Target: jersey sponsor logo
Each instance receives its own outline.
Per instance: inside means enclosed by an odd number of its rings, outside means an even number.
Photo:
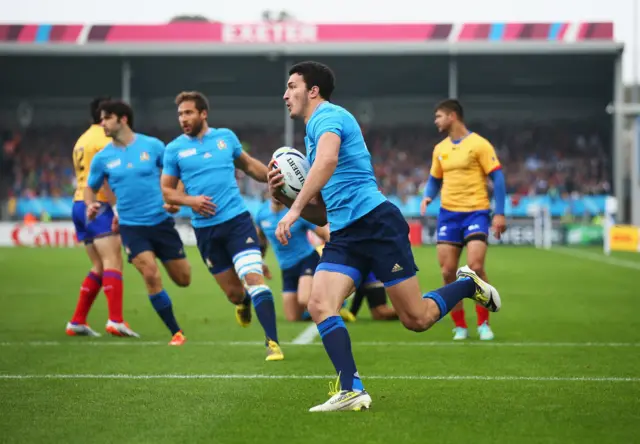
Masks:
[[[178,157],[183,158],[189,157],[195,155],[196,155],[196,148],[193,148],[185,150],[179,152]]]
[[[208,152],[204,154],[203,158],[208,159],[206,158],[211,158],[212,156],[212,154]]]
[[[149,158],[149,154],[147,152],[143,152],[140,157],[140,160],[143,161],[148,161],[150,157]]]
[[[227,148],[227,145],[225,141],[221,139],[220,138],[217,142],[217,147],[221,150],[223,150]]]
[[[106,168],[111,169],[115,168],[121,165],[121,163],[122,163],[120,159],[116,159],[116,160],[110,162],[106,164]]]

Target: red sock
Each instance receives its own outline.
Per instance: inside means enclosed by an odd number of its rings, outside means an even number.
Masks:
[[[71,322],[77,324],[86,324],[88,313],[99,292],[102,285],[102,277],[92,272],[90,272],[85,278],[81,286],[78,302],[73,316]]]
[[[461,328],[467,328],[464,309],[459,309],[461,310],[457,310],[451,311],[451,315],[454,321],[455,326]]]
[[[478,327],[479,326],[486,322],[488,323],[489,319],[489,310],[486,308],[480,305],[476,305],[477,323]]]
[[[103,287],[107,299],[109,316],[109,320],[119,323],[123,322],[122,305],[123,307],[123,291],[122,272],[115,270],[105,270],[103,274]]]

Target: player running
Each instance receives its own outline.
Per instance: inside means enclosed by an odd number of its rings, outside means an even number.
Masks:
[[[264,278],[263,265],[256,229],[247,207],[240,193],[235,176],[235,169],[239,168],[255,180],[267,183],[267,167],[243,151],[241,143],[233,131],[225,128],[210,128],[207,122],[209,105],[204,95],[198,92],[182,92],[176,98],[179,122],[184,133],[169,144],[165,153],[162,185],[165,201],[171,204],[191,207],[193,211],[192,220],[199,250],[203,260],[230,302],[236,305],[236,319],[241,326],[246,327],[251,323],[251,301],[266,335],[267,361],[277,361],[285,359],[278,341],[273,295]],[[184,183],[186,195],[175,190],[180,179]]]
[[[293,223],[301,217],[317,225],[330,224],[331,238],[325,247],[314,277],[308,309],[317,325],[325,348],[338,374],[338,380],[330,393],[331,399],[309,411],[340,411],[369,409],[372,399],[365,390],[354,361],[348,332],[337,311],[344,299],[354,287],[359,285],[363,275],[371,270],[383,283],[404,327],[417,332],[426,331],[464,298],[474,299],[494,311],[499,311],[501,303],[497,290],[481,279],[467,265],[458,270],[456,282],[422,295],[416,274],[417,270],[409,241],[409,227],[398,208],[389,202],[378,189],[369,153],[356,118],[343,108],[329,102],[334,88],[334,75],[328,67],[316,62],[302,62],[291,67],[284,98],[291,117],[303,119],[306,125],[305,141],[311,168],[298,197],[293,201],[277,191],[284,183],[279,168],[268,172],[271,193],[290,209],[278,224],[276,235],[283,244],[287,245]]]
[[[75,228],[77,239],[85,244],[85,250],[92,264],[91,270],[81,285],[79,298],[73,317],[66,327],[66,334],[72,336],[101,336],[87,325],[87,316],[102,287],[106,296],[108,307],[108,319],[105,331],[115,336],[138,336],[123,320],[123,300],[121,242],[120,237],[112,229],[114,211],[111,205],[115,203],[113,195],[107,186],[100,188],[103,184],[99,184],[96,198],[101,207],[92,222],[86,219],[87,208],[84,199],[91,162],[95,155],[111,142],[100,125],[100,116],[99,107],[100,103],[110,99],[106,97],[94,98],[89,107],[93,123],[77,141],[73,151],[73,162],[77,183],[72,210],[72,218]]]
[[[426,215],[426,208],[442,188],[437,230],[437,253],[444,282],[448,284],[455,281],[462,249],[466,246],[468,266],[484,281],[488,282],[485,270],[485,264],[490,226],[495,236],[499,238],[506,228],[504,213],[506,193],[505,181],[499,160],[491,143],[479,135],[468,130],[464,123],[463,108],[457,100],[447,100],[437,105],[435,112],[435,124],[441,133],[445,133],[449,136],[435,147],[430,174],[421,205],[421,214]],[[450,312],[455,323],[453,340],[463,340],[469,337],[462,300]],[[477,329],[480,340],[492,340],[495,336],[489,324],[489,310],[476,303]],[[487,176],[491,177],[494,187],[495,209],[491,219],[490,201],[487,185]]]
[[[174,316],[171,299],[163,287],[156,258],[160,259],[172,280],[180,287],[189,286],[191,277],[190,265],[186,259],[182,242],[174,226],[175,222],[167,210],[174,212],[179,208],[164,205],[160,184],[160,175],[165,147],[159,139],[133,132],[134,116],[131,107],[122,101],[108,101],[100,105],[101,121],[105,134],[113,139],[92,161],[85,197],[88,219],[93,219],[99,213],[101,206],[96,200],[96,193],[105,179],[117,197],[119,213],[114,219],[114,225],[119,229],[129,262],[133,264],[144,279],[151,304],[173,336],[168,345],[177,346],[183,345],[186,339]]]

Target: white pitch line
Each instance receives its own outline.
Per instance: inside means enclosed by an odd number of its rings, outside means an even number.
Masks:
[[[456,347],[487,347],[540,348],[617,348],[640,347],[640,343],[606,342],[513,342],[463,341],[459,342],[449,341],[432,341],[428,342],[408,341],[391,342],[387,341],[354,341],[352,346],[365,347],[376,347],[380,346],[393,347],[399,346],[404,347],[443,347],[447,348]],[[104,341],[96,340],[82,341],[54,341],[0,342],[0,347],[19,347],[23,346],[32,347],[82,346],[89,347],[132,347],[167,346],[167,341],[139,341],[128,339],[117,341],[108,340]],[[264,342],[260,341],[189,341],[186,346],[264,346]],[[323,343],[294,342],[280,342],[284,346],[322,346]]]
[[[591,252],[560,247],[556,248],[547,251],[555,252],[580,259],[584,259],[615,266],[637,270],[640,270],[640,263],[612,257],[606,256]]]
[[[315,339],[319,334],[316,324],[312,323],[307,327],[303,331],[303,332],[298,335],[292,342],[292,344],[301,345],[307,345],[313,343]]]
[[[23,380],[46,379],[120,379],[141,380],[164,379],[182,379],[186,380],[197,379],[214,379],[227,380],[231,379],[244,380],[304,380],[333,379],[336,375],[293,375],[235,374],[149,374],[145,375],[121,374],[0,374],[0,380]],[[507,376],[451,375],[447,376],[429,375],[399,375],[393,376],[379,375],[363,376],[364,380],[409,380],[440,381],[523,381],[546,382],[640,382],[640,377],[592,377],[586,376],[564,377]]]

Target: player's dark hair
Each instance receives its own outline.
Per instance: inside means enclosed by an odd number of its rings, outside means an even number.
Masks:
[[[464,112],[463,108],[461,104],[458,100],[454,99],[448,99],[441,102],[436,106],[435,111],[444,111],[450,113],[455,113],[460,121],[463,122],[464,120]]]
[[[134,125],[134,118],[133,111],[130,105],[123,101],[119,100],[109,100],[100,104],[99,109],[100,113],[104,112],[108,116],[115,115],[119,120],[123,117],[127,117],[127,121],[129,128],[133,129]]]
[[[302,76],[307,88],[310,89],[314,86],[318,87],[320,96],[325,100],[330,101],[333,92],[335,88],[335,75],[329,67],[321,63],[313,61],[304,61],[296,64],[290,68],[289,75],[298,74]]]
[[[193,101],[197,110],[200,112],[209,110],[209,103],[205,95],[197,91],[183,91],[176,96],[175,103],[177,106],[186,101]]]
[[[97,97],[92,100],[90,104],[90,113],[94,124],[99,124],[101,120],[100,115],[100,103],[108,101],[112,98],[108,96],[103,96],[101,97]]]

